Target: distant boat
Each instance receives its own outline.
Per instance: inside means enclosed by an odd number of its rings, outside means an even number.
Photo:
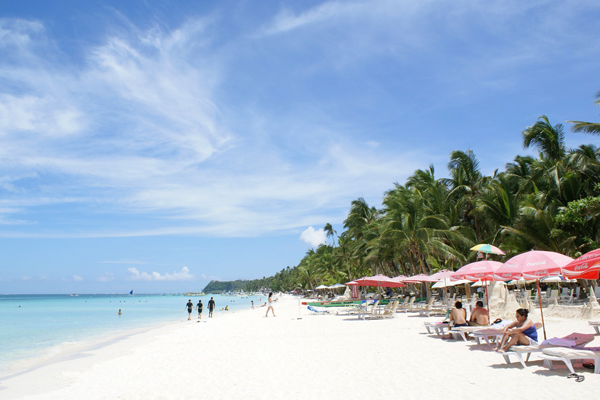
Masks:
[[[75,293],[72,293],[71,295],[72,297],[76,297],[79,296]]]
[[[130,293],[130,295],[133,295],[133,290],[131,290]]]

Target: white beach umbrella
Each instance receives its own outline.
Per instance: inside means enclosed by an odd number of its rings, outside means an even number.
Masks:
[[[431,287],[434,288],[441,288],[458,285],[472,282],[468,280],[454,280],[454,281],[448,278],[445,278],[440,280]]]

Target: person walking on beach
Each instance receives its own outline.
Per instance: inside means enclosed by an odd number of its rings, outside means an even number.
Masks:
[[[198,314],[198,318],[199,320],[201,319],[201,315],[203,310],[203,305],[201,300],[199,300],[199,303],[197,305]]]
[[[191,314],[194,306],[190,298],[188,302],[186,305],[188,313],[188,320],[191,320]]]
[[[275,317],[273,305],[274,299],[273,301],[272,294],[274,293],[270,292],[269,294],[268,301],[268,306],[265,317],[268,317],[268,313],[270,309],[271,310],[273,315],[273,317]]]
[[[215,303],[213,299],[213,297],[212,296],[209,302],[208,301],[209,313],[209,317],[213,318],[213,311],[215,307]]]

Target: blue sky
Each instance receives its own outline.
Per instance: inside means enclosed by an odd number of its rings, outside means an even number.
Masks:
[[[485,174],[491,174],[523,151],[520,132],[545,114],[553,124],[574,120],[598,121],[598,109],[592,103],[600,85],[600,37],[597,31],[600,4],[596,0],[552,1],[401,0],[361,1],[117,1],[89,2],[58,0],[50,2],[1,2],[0,16],[0,293],[49,293],[176,292],[202,289],[210,279],[251,279],[270,275],[297,262],[321,237],[320,229],[329,222],[340,232],[351,201],[361,196],[379,207],[383,193],[418,169],[434,164],[438,177],[445,176],[450,151],[473,149]],[[567,145],[598,144],[597,138],[568,132]]]

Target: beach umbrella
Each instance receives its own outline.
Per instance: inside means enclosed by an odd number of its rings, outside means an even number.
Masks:
[[[319,286],[314,289],[320,290],[325,289],[329,289],[329,287],[325,285],[321,285]]]
[[[345,284],[347,286],[359,286],[359,282],[358,284],[356,281],[352,281]]]
[[[466,280],[453,280],[449,278],[444,278],[442,279],[441,279],[432,286],[432,288],[442,288],[446,287],[459,285],[461,284],[470,283],[470,281]]]
[[[404,279],[403,282],[404,283],[419,283],[426,282],[426,280],[429,276],[425,274],[418,274]]]
[[[343,288],[345,288],[345,285],[338,283],[335,284],[329,287],[332,289]]]
[[[403,275],[400,275],[391,279],[398,282],[404,282],[404,280],[408,278],[409,277],[407,277]]]
[[[377,275],[370,277],[365,277],[360,279],[354,280],[361,286],[385,287],[406,287],[403,283],[396,281],[384,275]]]
[[[492,245],[488,244],[479,244],[469,249],[475,251],[482,253],[491,254],[502,255],[506,255],[503,251],[496,247]]]
[[[503,264],[497,261],[485,260],[483,261],[473,262],[462,267],[450,276],[454,279],[465,279],[471,281],[475,281],[486,282],[486,302],[489,313],[489,298],[487,282],[495,280],[495,273]],[[479,285],[483,287],[483,284]]]
[[[496,261],[487,260],[483,261],[475,262],[465,265],[450,275],[452,279],[465,279],[471,281],[490,281],[495,280],[495,273],[503,264]]]
[[[539,280],[544,277],[560,275],[562,268],[574,260],[572,258],[555,252],[541,251],[533,250],[513,257],[496,270],[495,275],[496,279],[502,281],[513,279],[535,279],[537,286],[539,303],[543,329],[544,339],[546,339],[546,335],[540,291]]]
[[[600,249],[596,249],[585,254],[572,261],[563,267],[562,271],[564,276],[573,279],[586,279],[593,280],[598,279],[600,267]]]
[[[441,279],[450,278],[450,277],[453,273],[453,271],[445,270],[443,270],[426,277],[422,278],[422,282],[437,282]]]

